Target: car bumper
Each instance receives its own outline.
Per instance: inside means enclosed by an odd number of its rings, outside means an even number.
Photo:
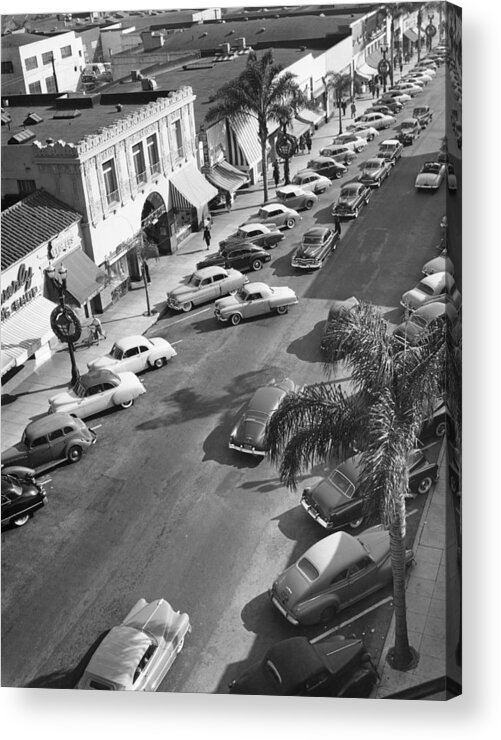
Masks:
[[[323,527],[327,529],[332,529],[332,525],[324,519],[321,516],[314,508],[305,501],[301,499],[301,504],[307,513],[319,524]]]
[[[270,597],[273,604],[277,609],[292,625],[297,626],[300,622],[290,614],[282,605],[279,600],[275,597],[271,591],[269,591]]]
[[[308,270],[320,268],[322,264],[322,260],[307,260],[292,258],[291,262],[291,266],[295,268]]]
[[[182,304],[180,304],[176,301],[175,301],[168,299],[166,305],[173,310],[177,311],[181,311],[182,309]]]
[[[220,322],[225,322],[229,321],[229,316],[222,316],[221,312],[217,309],[215,309],[214,314],[217,320],[222,321]]]
[[[249,454],[253,456],[264,457],[266,454],[266,452],[262,450],[257,450],[254,446],[250,445],[246,445],[244,444],[240,445],[229,442],[229,449],[235,450],[244,453]]]

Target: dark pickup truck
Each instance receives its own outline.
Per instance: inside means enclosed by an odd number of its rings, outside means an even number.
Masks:
[[[433,114],[429,107],[430,106],[420,106],[413,109],[412,117],[418,120],[419,124],[423,127],[427,125],[431,122]]]

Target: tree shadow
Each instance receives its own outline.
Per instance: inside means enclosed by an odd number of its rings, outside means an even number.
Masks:
[[[287,354],[290,354],[305,362],[312,363],[323,363],[324,361],[320,348],[320,343],[323,331],[325,321],[318,321],[308,333],[292,341],[286,349]]]

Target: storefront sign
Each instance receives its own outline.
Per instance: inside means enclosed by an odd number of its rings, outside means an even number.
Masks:
[[[16,311],[29,302],[38,295],[39,291],[39,287],[33,287],[26,292],[21,296],[10,304],[10,306],[2,306],[1,311],[1,319],[2,321],[8,318]]]
[[[74,247],[80,246],[80,240],[78,237],[78,246],[76,240],[75,234],[71,234],[64,237],[60,237],[53,239],[50,243],[50,259],[53,260]]]
[[[23,262],[19,267],[16,279],[11,281],[1,292],[1,301],[2,305],[1,312],[1,319],[2,321],[10,317],[16,311],[34,298],[39,293],[39,286],[31,287],[33,276],[33,269],[31,266],[27,267]],[[21,290],[25,290],[23,294],[8,305],[5,305],[13,296]]]

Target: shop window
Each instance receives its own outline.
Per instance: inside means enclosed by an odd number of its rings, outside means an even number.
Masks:
[[[42,54],[42,64],[45,65],[51,64],[53,60],[53,53],[51,50],[50,52],[46,52]]]
[[[110,206],[119,202],[119,194],[114,160],[109,160],[103,163],[103,174],[105,186],[107,202],[109,206]]]
[[[38,57],[34,56],[25,59],[25,67],[27,71],[29,71],[38,68],[38,63],[37,58]]]
[[[66,45],[68,46],[61,47],[61,58],[67,58],[71,56],[72,56],[72,50],[71,45]]]
[[[42,92],[41,86],[41,82],[37,82],[29,84],[29,94],[37,94]]]
[[[157,138],[156,133],[147,138],[147,146],[148,160],[150,175],[151,176],[158,174],[161,170],[160,165]]]
[[[132,147],[132,151],[136,181],[136,183],[139,185],[146,182],[147,178],[145,162],[144,156],[143,145],[141,141]]]

